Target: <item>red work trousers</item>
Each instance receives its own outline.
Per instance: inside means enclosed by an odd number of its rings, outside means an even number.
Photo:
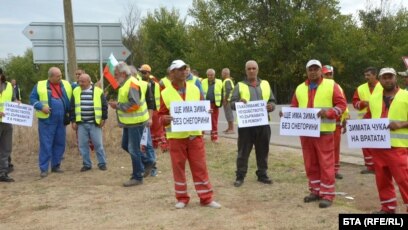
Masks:
[[[336,129],[334,133],[334,152],[335,166],[334,164],[335,169],[335,173],[337,174],[340,168],[340,152],[341,134],[342,126],[336,125]]]
[[[218,139],[218,126],[219,108],[214,104],[216,103],[211,103],[211,108],[213,111],[211,115],[212,130],[211,131],[211,140],[213,141],[217,141]]]
[[[397,184],[406,208],[408,213],[408,153],[407,148],[392,148],[390,149],[371,149],[373,158],[376,179],[377,189],[379,193],[379,196],[382,207],[381,209],[387,212],[395,212],[397,204],[397,200],[395,190],[393,183],[393,177]]]
[[[213,199],[213,192],[212,187],[209,181],[205,152],[204,142],[202,136],[198,136],[182,139],[168,139],[173,173],[176,198],[178,202],[189,203],[190,197],[187,191],[187,187],[185,171],[185,167],[186,161],[188,161],[192,175],[196,191],[200,199],[200,204],[205,205],[211,203]]]
[[[308,178],[309,182],[309,188],[310,192],[318,196],[323,199],[329,200],[333,200],[335,196],[335,184],[334,161],[334,134],[321,134],[321,137],[300,137],[302,148],[306,174]]]
[[[362,150],[364,158],[365,165],[368,170],[375,170],[374,167],[374,165],[372,155],[373,149],[367,148],[362,148]]]
[[[165,137],[165,133],[162,125],[159,120],[159,118],[158,111],[153,111],[152,122],[152,124],[150,128],[151,131],[152,141],[153,146],[156,150],[160,145],[161,150],[163,151],[167,151],[167,141]]]

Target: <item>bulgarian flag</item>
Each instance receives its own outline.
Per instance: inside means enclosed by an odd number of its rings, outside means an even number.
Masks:
[[[109,59],[103,71],[104,77],[108,80],[112,87],[112,88],[116,90],[119,86],[117,82],[114,77],[114,72],[115,68],[118,63],[118,62],[115,57],[114,57],[112,53],[111,53],[109,57]]]

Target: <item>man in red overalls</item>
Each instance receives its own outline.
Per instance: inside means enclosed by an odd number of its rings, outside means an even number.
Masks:
[[[347,106],[346,101],[339,86],[332,80],[322,78],[322,66],[319,60],[312,59],[306,65],[307,80],[296,88],[296,92],[293,96],[291,104],[292,107],[307,108],[322,108],[317,115],[321,118],[320,137],[310,137],[302,136],[300,137],[304,160],[306,172],[309,182],[309,186],[310,194],[304,198],[304,203],[319,201],[319,208],[326,208],[331,206],[335,195],[335,181],[334,158],[334,143],[335,119],[343,114]]]
[[[397,204],[397,200],[393,180],[394,179],[398,186],[405,205],[408,212],[408,153],[407,149],[408,145],[408,92],[399,88],[397,84],[396,71],[392,68],[384,68],[380,70],[379,77],[383,90],[379,93],[371,97],[369,103],[369,109],[365,117],[374,119],[381,118],[387,118],[391,121],[389,125],[391,141],[391,149],[372,149],[372,153],[375,171],[376,181],[378,191],[381,204],[381,210],[373,213],[380,214],[388,214],[395,213]]]
[[[177,202],[175,206],[178,209],[182,209],[189,203],[190,197],[187,191],[187,184],[185,172],[185,165],[188,160],[196,191],[200,199],[200,204],[203,206],[220,209],[221,205],[213,200],[213,192],[211,183],[209,181],[208,172],[206,163],[205,148],[201,130],[184,132],[171,132],[171,122],[173,119],[170,115],[170,106],[172,102],[193,101],[199,101],[204,98],[198,87],[193,84],[186,83],[186,64],[181,60],[174,60],[169,69],[174,75],[171,85],[167,86],[161,93],[161,99],[159,115],[161,123],[166,127],[172,166],[175,190]]]
[[[336,119],[336,129],[334,133],[334,141],[335,163],[335,178],[338,179],[343,179],[343,175],[339,173],[340,167],[340,148],[342,129],[343,127],[343,133],[345,133],[346,129],[345,130],[346,121],[349,117],[349,112],[347,108],[345,111],[341,116]],[[325,78],[329,79],[333,79],[334,77],[334,70],[333,66],[328,65],[324,65],[322,69],[322,72]],[[344,92],[341,88],[344,97],[346,101],[348,101],[347,100],[344,94]],[[341,89],[340,85],[339,86]]]
[[[382,86],[378,81],[376,76],[378,71],[373,67],[369,67],[364,70],[364,75],[367,82],[359,86],[356,90],[353,96],[352,101],[354,108],[358,110],[358,117],[359,119],[363,118],[366,112],[369,105],[369,100],[372,95],[377,93],[382,90]],[[359,173],[364,174],[374,174],[374,165],[372,159],[372,153],[371,149],[367,148],[362,148],[366,169],[364,169]]]

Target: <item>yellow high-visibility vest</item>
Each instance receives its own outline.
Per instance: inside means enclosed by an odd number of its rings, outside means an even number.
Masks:
[[[363,84],[358,87],[357,90],[360,101],[369,101],[371,96],[378,93],[382,92],[383,88],[379,82],[378,81],[371,95],[368,83]],[[358,118],[361,119],[362,119],[367,112],[367,108],[365,108],[363,109],[358,111]]]
[[[323,79],[319,86],[317,88],[316,93],[314,99],[314,108],[328,109],[333,107],[333,103],[332,101],[335,82],[330,79]],[[302,83],[296,88],[295,94],[299,104],[299,108],[307,108],[309,98],[308,94],[309,88],[306,83]],[[321,121],[320,132],[330,132],[335,131],[336,127],[336,123],[335,119],[322,118]]]
[[[140,106],[138,110],[131,112],[127,112],[119,110],[116,110],[119,122],[122,124],[127,125],[136,124],[144,122],[149,119],[149,115],[146,100],[145,102],[145,97],[148,86],[148,83],[144,81],[138,81],[134,76],[130,76],[123,85],[123,86],[119,88],[118,97],[118,103],[128,103],[128,96],[132,83],[138,86],[140,90]]]
[[[395,96],[390,106],[388,113],[388,117],[390,121],[400,121],[407,122],[408,106],[408,92],[404,90],[400,89]],[[391,147],[408,147],[408,128],[404,128],[393,131],[390,131],[391,143]],[[369,106],[371,114],[373,119],[381,118],[382,111],[383,107],[383,92],[381,91],[380,93],[372,95],[369,102]]]
[[[165,88],[170,87],[172,83],[171,82],[167,77],[165,77],[161,79],[162,82]]]
[[[48,80],[42,80],[37,83],[37,92],[39,96],[39,100],[42,105],[45,106],[49,107],[48,101],[49,103],[47,84],[48,84]],[[62,83],[66,93],[69,100],[70,102],[72,94],[72,89],[71,85],[68,81],[64,80],[61,80]],[[48,118],[50,114],[46,114],[39,110],[37,110],[36,113],[37,118],[44,119]]]
[[[262,93],[262,99],[267,103],[271,95],[271,89],[269,84],[268,81],[264,80],[261,80],[260,85],[260,86]],[[246,84],[242,82],[240,82],[238,83],[239,87],[239,91],[240,97],[241,99],[245,99],[246,101],[250,101],[250,93],[249,86]]]
[[[160,107],[160,85],[156,82],[152,81],[154,82],[154,94],[155,100],[156,110],[159,111]]]
[[[218,107],[221,105],[222,95],[221,96],[222,90],[222,81],[219,79],[215,79],[214,93],[215,99],[215,103]],[[208,82],[208,78],[207,78],[202,81],[202,85],[204,93],[204,97],[205,99],[208,91],[209,86]]]
[[[93,104],[94,108],[95,122],[99,125],[102,119],[102,104],[101,97],[103,93],[103,91],[99,88],[94,86],[93,91]],[[82,91],[81,87],[76,87],[73,92],[73,94],[75,102],[75,120],[76,122],[80,122],[82,121],[81,114],[81,95]]]
[[[13,94],[13,88],[10,82],[6,82],[6,88],[4,89],[0,95],[0,112],[4,112],[4,103],[13,101],[12,100]],[[2,122],[4,117],[1,117],[0,120],[0,122]]]
[[[230,94],[227,99],[229,102],[232,94],[233,88],[234,90],[234,85],[232,79],[228,78],[223,80],[222,95],[223,100],[225,97],[226,87],[226,83],[229,82],[230,82],[232,88]]]
[[[166,108],[170,110],[170,106],[172,102],[178,102],[183,101],[183,99],[174,87],[171,85],[170,87],[166,87],[162,92],[162,97]],[[166,127],[166,135],[168,139],[181,139],[186,138],[192,136],[197,136],[201,135],[201,130],[184,132],[172,132],[171,129],[171,125],[170,125]],[[187,84],[186,85],[186,90],[185,101],[200,101],[201,95],[200,90],[195,85]]]

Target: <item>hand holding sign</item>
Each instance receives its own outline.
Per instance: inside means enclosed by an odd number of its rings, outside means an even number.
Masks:
[[[240,102],[235,103],[236,111],[237,112],[238,126],[239,128],[246,127],[251,127],[264,125],[268,125],[268,121],[267,106],[265,101],[261,100],[257,101],[251,101],[246,103]]]
[[[323,112],[319,109],[311,109],[313,108],[302,109],[290,107],[283,107],[281,113],[282,115],[280,125],[280,135],[295,136],[301,136],[320,137],[320,129],[321,117],[319,117],[319,113],[321,114],[326,112]]]
[[[394,121],[390,122],[390,123],[387,128],[388,128],[393,131],[398,129],[405,128],[408,126],[408,122],[398,121]]]
[[[348,120],[347,123],[347,134],[348,144],[349,148],[391,148],[390,139],[389,121],[386,117],[381,119],[370,119]]]

